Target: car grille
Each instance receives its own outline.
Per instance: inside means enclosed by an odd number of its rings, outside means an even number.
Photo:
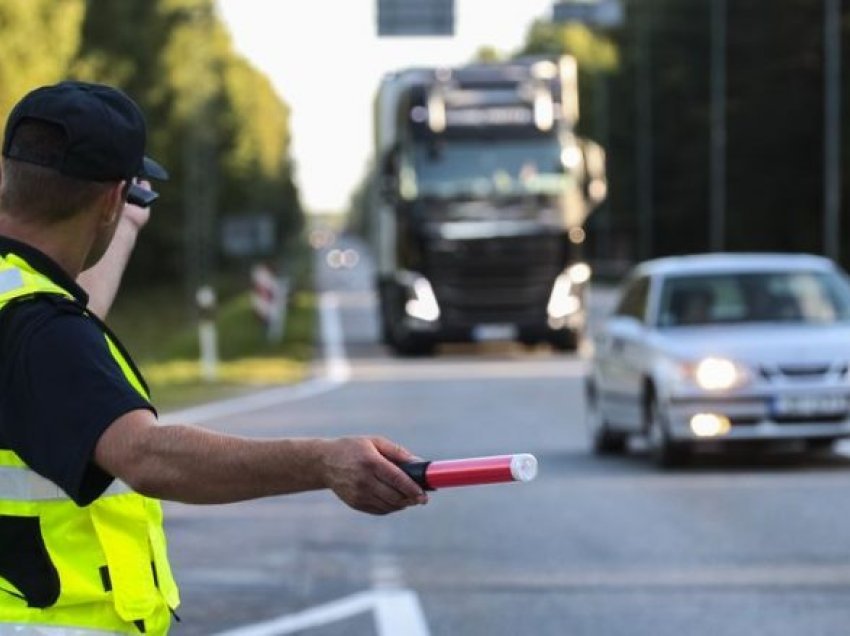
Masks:
[[[769,380],[778,377],[791,380],[813,380],[822,378],[833,372],[843,376],[847,371],[846,365],[838,367],[832,365],[828,363],[817,363],[815,364],[783,364],[769,367],[765,366],[761,367],[760,372],[763,377]]]
[[[778,367],[778,371],[787,377],[794,378],[796,377],[805,378],[817,377],[825,375],[830,369],[830,365],[826,364],[819,364],[817,365],[783,365]]]
[[[840,413],[838,414],[831,414],[811,416],[797,416],[789,417],[773,416],[773,421],[779,424],[805,424],[809,423],[813,424],[826,423],[835,423],[843,421],[847,418],[847,413]]]
[[[440,306],[443,319],[447,325],[465,327],[488,323],[545,324],[546,308],[555,279],[564,267],[564,241],[560,235],[538,235],[438,242],[426,254],[427,273]]]

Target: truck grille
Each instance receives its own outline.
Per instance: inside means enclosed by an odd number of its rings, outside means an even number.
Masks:
[[[565,243],[560,235],[536,235],[453,241],[442,241],[431,246],[426,254],[426,275],[432,283],[440,308],[444,324],[454,327],[471,327],[479,324],[506,323],[521,325],[545,325],[547,305],[554,281],[565,265]]]

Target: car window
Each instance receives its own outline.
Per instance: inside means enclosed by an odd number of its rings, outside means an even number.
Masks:
[[[825,324],[850,320],[850,288],[845,279],[835,273],[806,271],[773,271],[769,272],[736,272],[706,275],[676,276],[667,278],[662,286],[658,326],[665,327],[740,322],[780,322]]]
[[[649,287],[649,279],[646,277],[639,277],[627,284],[620,301],[616,307],[615,314],[621,316],[630,316],[642,321],[645,318]]]

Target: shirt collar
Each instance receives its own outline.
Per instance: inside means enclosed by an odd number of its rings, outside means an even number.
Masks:
[[[85,307],[88,303],[89,297],[86,291],[73,279],[51,258],[39,250],[27,244],[11,238],[0,235],[0,254],[5,255],[13,253],[21,257],[40,273],[47,277],[53,282],[73,295],[75,299]]]

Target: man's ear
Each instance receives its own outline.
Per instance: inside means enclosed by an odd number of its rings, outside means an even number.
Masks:
[[[101,219],[104,225],[110,225],[116,222],[117,218],[121,213],[123,209],[126,197],[127,181],[123,180],[113,184],[104,193],[104,199],[105,203]]]

